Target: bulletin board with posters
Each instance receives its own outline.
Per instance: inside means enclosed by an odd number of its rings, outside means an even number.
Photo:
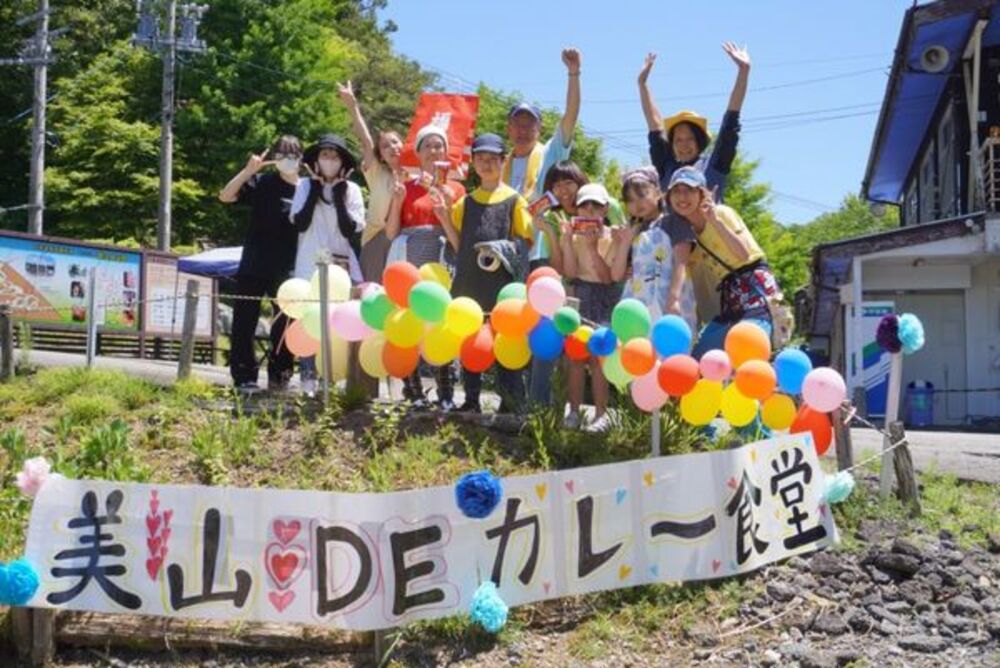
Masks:
[[[142,252],[51,237],[42,237],[5,231],[0,233],[0,303],[11,305],[13,317],[30,322],[64,328],[84,328],[87,320],[89,277],[95,275],[95,300],[98,322],[106,330],[138,333],[140,329],[138,306],[142,292]]]
[[[193,279],[199,282],[199,296],[195,332],[196,338],[210,338],[214,336],[215,294],[215,279],[177,271],[178,260],[176,256],[151,252],[146,252],[144,266],[145,300],[143,306],[143,331],[147,336],[180,337],[184,321],[186,305],[185,297],[188,280]]]

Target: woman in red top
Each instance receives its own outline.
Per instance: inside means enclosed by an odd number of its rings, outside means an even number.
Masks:
[[[444,129],[434,125],[428,125],[418,130],[414,146],[422,168],[419,176],[404,183],[397,183],[386,222],[386,234],[391,243],[387,263],[405,260],[418,267],[431,262],[450,264],[446,257],[447,241],[442,227],[434,212],[435,203],[443,201],[448,207],[466,194],[461,183],[447,179],[448,167],[448,140]],[[453,409],[453,384],[450,364],[438,368],[437,377],[438,405],[445,410]],[[404,397],[420,407],[427,403],[418,371],[404,381]]]

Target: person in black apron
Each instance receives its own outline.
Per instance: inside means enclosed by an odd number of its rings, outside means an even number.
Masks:
[[[480,186],[450,207],[448,202],[441,200],[436,210],[451,245],[456,251],[455,275],[451,295],[473,298],[486,313],[495,306],[499,292],[506,284],[522,279],[516,260],[520,255],[518,244],[530,244],[533,237],[532,219],[526,201],[517,191],[501,182],[503,160],[506,150],[503,140],[495,134],[484,134],[476,138],[472,146],[472,165],[480,179]],[[522,371],[507,369],[497,365],[499,391],[502,398],[500,412],[517,412],[523,408],[525,393]],[[459,411],[480,412],[481,374],[462,371],[466,399]],[[502,258],[502,262],[480,261],[483,253]]]

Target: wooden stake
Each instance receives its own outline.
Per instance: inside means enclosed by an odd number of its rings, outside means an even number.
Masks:
[[[18,656],[23,661],[30,659],[33,641],[31,608],[15,607],[10,609],[12,641]]]
[[[199,284],[197,280],[188,279],[185,297],[185,308],[182,332],[182,340],[178,363],[177,379],[182,380],[188,378],[191,372],[195,343],[195,334],[197,319]]]
[[[885,418],[884,424],[888,427],[898,420],[902,373],[902,353],[892,353],[891,358],[891,363],[889,376]],[[889,437],[885,436],[883,440],[883,452],[881,461],[880,482],[880,496],[884,498],[890,495],[894,485],[894,474],[893,455],[889,449],[891,445]]]
[[[838,470],[842,471],[853,467],[853,449],[849,424],[844,420],[845,408],[838,408],[830,414],[833,425],[838,465]]]
[[[893,466],[896,478],[898,482],[896,493],[902,503],[909,508],[910,517],[918,517],[922,512],[919,496],[919,488],[911,455],[908,447],[905,443],[893,449]],[[904,426],[900,420],[890,424],[888,429],[893,445],[905,440]]]
[[[0,382],[7,382],[14,379],[15,374],[14,349],[13,323],[10,305],[4,304],[0,306],[0,357]]]
[[[31,609],[32,617],[32,633],[31,664],[36,667],[48,665],[52,661],[55,651],[54,632],[55,610],[49,609]]]

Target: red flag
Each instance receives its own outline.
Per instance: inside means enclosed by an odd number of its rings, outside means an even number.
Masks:
[[[467,174],[479,105],[478,95],[469,95],[445,93],[423,93],[420,97],[405,141],[400,163],[405,167],[419,168],[419,161],[414,148],[416,133],[427,124],[434,124],[442,128],[448,136],[448,158],[451,163],[454,177],[461,179]]]

